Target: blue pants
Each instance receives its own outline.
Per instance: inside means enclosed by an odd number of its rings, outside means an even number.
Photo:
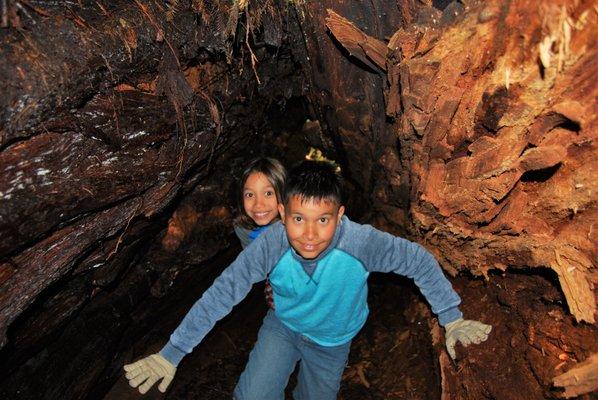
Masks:
[[[340,386],[343,371],[347,361],[351,342],[339,346],[327,347],[319,345],[302,335],[291,330],[281,323],[270,309],[264,320],[255,345],[250,354],[248,362],[234,391],[234,400],[284,400],[284,390],[297,362],[300,361],[300,366],[297,386],[293,393],[294,400],[331,400],[335,399]]]

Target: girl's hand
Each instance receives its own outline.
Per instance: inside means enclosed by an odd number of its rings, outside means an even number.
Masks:
[[[273,310],[275,309],[275,305],[274,305],[272,288],[270,283],[267,279],[266,282],[264,290],[265,297],[269,308]]]

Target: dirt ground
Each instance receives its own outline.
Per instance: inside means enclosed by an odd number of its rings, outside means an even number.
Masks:
[[[566,309],[564,296],[557,283],[557,278],[550,270],[537,269],[523,271],[509,271],[491,276],[489,281],[460,277],[452,282],[463,299],[462,309],[466,317],[479,319],[494,326],[486,345],[469,347],[466,352],[459,352],[455,367],[449,370],[446,378],[453,388],[460,387],[455,399],[552,399],[561,398],[561,391],[552,386],[553,378],[565,372],[598,351],[598,330],[596,326],[576,322]],[[577,397],[585,400],[598,398],[598,392]],[[477,385],[470,384],[477,381]]]
[[[465,316],[492,324],[494,328],[489,340],[482,345],[466,348],[458,347],[458,358],[446,372],[445,380],[457,388],[451,399],[559,399],[558,391],[551,386],[552,378],[588,357],[590,352],[598,352],[598,333],[593,327],[575,324],[563,308],[563,296],[550,277],[539,274],[508,273],[491,277],[490,281],[460,277],[452,282],[462,297]],[[423,299],[411,282],[394,276],[373,274],[370,278],[369,302],[371,311],[367,324],[354,341],[338,399],[343,400],[441,399],[441,376],[438,354],[442,350],[439,343],[434,347],[430,331],[435,323]],[[122,376],[103,400],[152,399],[230,399],[234,387],[243,369],[266,311],[262,285],[257,285],[242,303],[214,329],[202,344],[180,364],[174,382],[165,395],[154,389],[143,397],[129,387]],[[296,381],[295,374],[291,378],[287,392],[288,399]],[[598,398],[596,393],[579,397],[585,400]],[[170,330],[165,326],[162,335],[166,338]],[[482,382],[480,386],[469,382]]]
[[[371,278],[370,291],[371,314],[366,326],[354,340],[347,369],[344,374],[339,399],[431,399],[440,397],[439,371],[435,364],[425,307],[421,306],[419,296],[412,286],[403,287],[404,281],[383,276],[375,276]],[[143,397],[128,386],[123,376],[103,400],[148,398],[146,399],[229,399],[257,336],[261,321],[267,310],[262,293],[263,285],[257,285],[251,292],[247,299],[237,306],[231,315],[221,322],[192,354],[186,357],[179,367],[174,381],[167,394],[161,394],[154,388]],[[296,382],[296,372],[291,378],[287,391],[287,398],[292,398],[290,394]]]

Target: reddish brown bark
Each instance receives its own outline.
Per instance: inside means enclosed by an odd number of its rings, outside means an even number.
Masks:
[[[591,1],[576,4],[546,2],[540,8],[541,12],[525,3],[495,4],[486,2],[468,9],[459,23],[449,27],[423,29],[416,26],[397,31],[388,44],[387,65],[378,62],[380,68],[386,68],[391,85],[386,93],[388,116],[397,117],[396,133],[404,147],[402,163],[410,175],[414,231],[434,248],[450,271],[467,269],[475,275],[488,276],[488,270],[527,267],[545,267],[553,269],[557,274],[572,314],[580,321],[595,322],[596,304],[593,285],[597,218],[596,197],[596,136],[597,90],[592,73],[597,67],[595,46],[596,21]],[[334,35],[349,49],[355,48],[355,40],[340,31]],[[345,24],[344,31],[356,36],[355,29]],[[362,34],[361,42],[375,40]]]
[[[590,71],[596,70],[597,56],[592,43],[596,29],[596,18],[590,17],[591,1],[578,5],[545,3],[541,14],[529,9],[528,3],[512,2],[509,7],[487,4],[468,13],[462,23],[439,34],[437,43],[422,56],[404,53],[400,64],[402,113],[399,134],[414,150],[414,156],[406,160],[412,172],[414,204],[411,210],[418,230],[425,240],[451,265],[482,275],[495,268],[548,267],[557,273],[571,312],[580,321],[595,322],[596,305],[591,277],[595,272],[596,233],[594,229],[598,216],[595,200],[597,160],[595,156],[597,89]],[[549,65],[539,65],[540,42],[552,37],[561,48],[550,50],[553,62]],[[492,13],[495,17],[481,23],[481,17]]]
[[[516,1],[498,2],[469,2],[448,21],[446,11],[424,23],[398,29],[388,42],[385,62],[377,61],[377,67],[386,72],[388,86],[384,91],[387,116],[394,121],[391,128],[400,142],[400,179],[386,180],[397,192],[402,185],[409,188],[408,219],[394,218],[395,223],[405,222],[411,234],[435,253],[447,271],[454,275],[465,271],[484,278],[490,286],[497,278],[495,271],[550,269],[557,278],[571,315],[579,322],[596,322],[596,225],[598,218],[596,199],[598,159],[596,155],[598,91],[593,72],[597,70],[596,35],[598,28],[594,2],[544,2],[539,5]],[[467,289],[462,287],[466,317],[482,319],[494,325],[494,334],[487,344],[467,350],[465,358],[457,362],[458,370],[442,351],[439,356],[444,399],[515,398],[524,393],[530,398],[544,398],[557,395],[549,390],[554,377],[595,352],[596,328],[583,324],[579,326],[559,316],[556,310],[543,310],[536,302],[545,300],[552,289],[535,287],[531,294],[521,290],[532,282],[517,283],[516,276],[497,302],[488,301],[489,291],[479,290],[476,298],[467,298]],[[378,59],[367,55],[361,44],[383,39],[360,32],[358,23],[337,10],[340,17],[329,11],[329,29],[352,56],[366,63]],[[397,162],[380,163],[392,177]],[[439,347],[443,342],[440,329],[434,336]],[[523,339],[515,333],[524,330]],[[508,297],[521,296],[520,302]]]

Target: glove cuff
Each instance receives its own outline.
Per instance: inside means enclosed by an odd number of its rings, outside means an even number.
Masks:
[[[444,327],[445,326],[450,323],[464,316],[457,306],[456,307],[450,308],[438,314],[438,316],[439,324]]]
[[[159,354],[172,364],[173,366],[177,367],[181,360],[188,354],[179,349],[175,346],[169,341],[160,351]]]

